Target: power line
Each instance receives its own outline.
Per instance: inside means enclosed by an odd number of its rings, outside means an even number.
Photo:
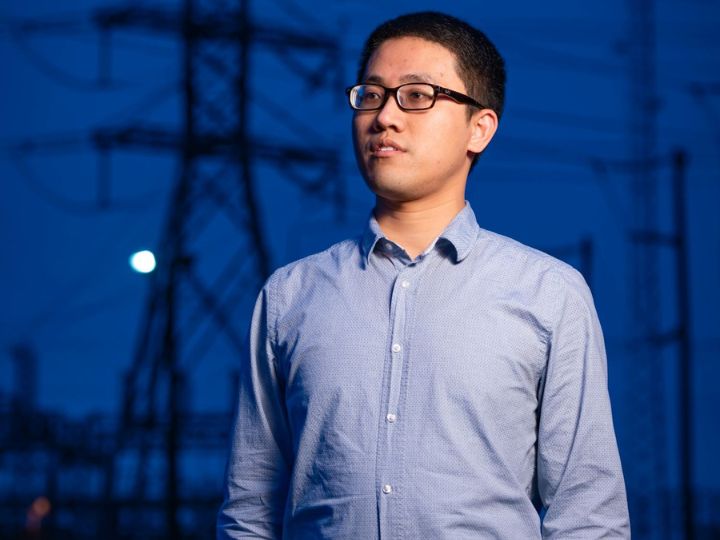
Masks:
[[[0,35],[14,33],[52,35],[65,35],[69,33],[88,32],[92,30],[92,26],[86,14],[77,12],[67,12],[63,14],[57,13],[52,16],[46,16],[40,19],[36,18],[31,19],[15,18],[10,17],[0,18]]]
[[[297,3],[291,0],[275,0],[275,3],[283,9],[299,22],[304,25],[312,27],[320,28],[325,26],[326,21],[322,21],[317,18],[307,10],[298,5]]]
[[[134,198],[121,201],[79,201],[65,197],[45,186],[36,176],[20,154],[15,154],[12,161],[21,176],[25,181],[25,185],[30,188],[33,193],[48,204],[68,214],[85,217],[94,216],[105,213],[109,211],[133,214],[137,214],[146,210],[155,204],[153,200],[157,197],[158,192],[147,193]]]
[[[516,118],[556,126],[563,126],[600,133],[613,134],[625,134],[625,128],[619,125],[619,121],[610,121],[606,118],[589,116],[566,111],[560,111],[546,110],[523,107],[513,107],[506,110],[505,117],[509,114]]]
[[[96,80],[84,79],[74,75],[56,66],[44,57],[32,49],[25,40],[25,34],[18,32],[11,32],[12,41],[25,56],[29,62],[33,64],[39,71],[61,85],[77,90],[86,91],[109,90],[117,87],[100,80]]]
[[[122,120],[136,119],[140,116],[147,120],[149,112],[165,101],[173,97],[180,86],[180,80],[174,79],[148,91],[140,100],[123,109],[114,112],[105,118],[102,124],[109,124],[115,121]]]

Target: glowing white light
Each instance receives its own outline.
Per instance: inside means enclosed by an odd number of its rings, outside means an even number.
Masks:
[[[129,257],[129,263],[132,269],[140,273],[150,273],[156,268],[156,262],[154,254],[148,250],[144,250],[135,253]]]

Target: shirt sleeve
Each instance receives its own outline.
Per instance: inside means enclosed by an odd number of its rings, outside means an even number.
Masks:
[[[614,538],[631,538],[624,481],[614,431],[607,385],[607,363],[602,333],[589,289],[580,274],[573,270],[557,276],[556,302],[550,347],[542,390],[538,434],[537,472],[539,493],[545,510],[542,526],[542,537],[549,539],[564,538],[583,539]]]
[[[277,369],[273,347],[268,284],[259,295],[254,310],[245,352],[242,358],[237,408],[231,435],[230,451],[225,478],[224,500],[217,516],[217,539],[279,539],[282,535],[282,526],[290,471],[292,464],[290,438],[286,410],[284,405],[282,380]]]

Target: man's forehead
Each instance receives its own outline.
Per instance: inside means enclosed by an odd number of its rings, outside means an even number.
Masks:
[[[442,44],[421,37],[411,36],[403,36],[386,40],[377,46],[367,62],[363,79],[364,82],[376,82],[382,84],[389,82],[387,78],[392,77],[393,81],[400,83],[413,82],[428,82],[437,84],[442,83],[447,76],[458,75],[456,55],[448,48]],[[384,73],[380,71],[392,64],[393,73]],[[418,46],[425,51],[417,51]],[[403,52],[399,51],[403,47]]]

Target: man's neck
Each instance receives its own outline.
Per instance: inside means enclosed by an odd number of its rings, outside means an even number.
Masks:
[[[419,202],[399,203],[382,199],[378,197],[374,211],[374,215],[386,237],[404,248],[410,257],[414,259],[428,247],[442,232],[455,217],[465,206],[464,198],[456,198],[431,204]]]

